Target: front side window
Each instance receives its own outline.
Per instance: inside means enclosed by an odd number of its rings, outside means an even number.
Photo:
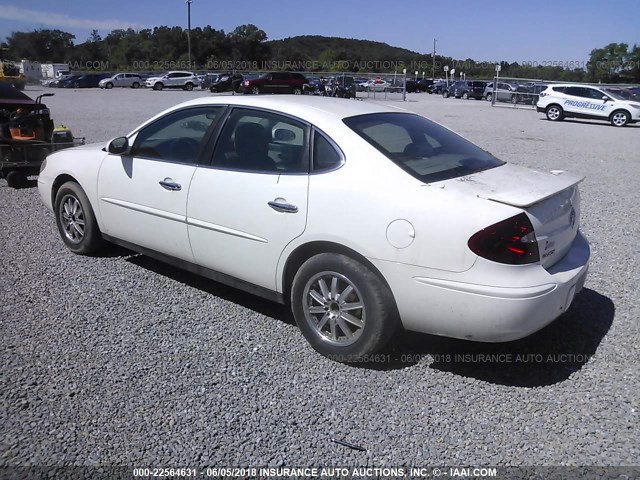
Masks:
[[[308,128],[305,124],[289,117],[270,112],[251,109],[235,108],[229,116],[217,142],[212,162],[212,166],[242,171],[285,173],[304,173],[309,171],[309,160],[306,136]]]
[[[429,183],[472,174],[503,165],[502,161],[456,134],[441,126],[419,115],[403,113],[379,113],[350,117],[343,120],[346,125],[401,168],[422,182]]]
[[[171,113],[149,125],[139,132],[132,148],[131,155],[136,156],[182,163],[197,163],[198,151],[207,132],[219,118],[225,107],[211,107],[190,108]]]

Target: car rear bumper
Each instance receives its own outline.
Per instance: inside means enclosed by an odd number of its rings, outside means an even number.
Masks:
[[[404,327],[409,330],[463,339],[486,342],[504,342],[523,338],[543,328],[567,310],[584,283],[587,275],[590,252],[588,241],[579,233],[566,256],[547,271],[540,265],[522,266],[497,266],[481,259],[468,271],[459,273],[445,272],[386,261],[371,260],[387,280],[395,298]],[[479,274],[487,266],[492,275]],[[478,283],[479,277],[492,284],[486,285]],[[498,275],[499,270],[504,270],[505,276]],[[513,284],[516,277],[520,285]]]

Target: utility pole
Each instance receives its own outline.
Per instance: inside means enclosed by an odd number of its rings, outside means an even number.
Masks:
[[[433,55],[432,62],[433,60],[432,73],[432,80],[435,80],[435,63],[436,45],[437,39],[434,38],[433,49]]]
[[[189,70],[191,70],[191,44],[190,40],[191,20],[191,4],[193,0],[185,0],[186,5],[187,3],[188,13],[188,28],[187,32],[188,46],[188,54]]]

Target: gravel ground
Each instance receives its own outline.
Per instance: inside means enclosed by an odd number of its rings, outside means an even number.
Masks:
[[[488,345],[406,333],[399,336],[378,362],[356,367],[334,363],[313,352],[282,307],[115,247],[100,257],[80,257],[67,252],[58,236],[53,216],[41,205],[36,188],[13,190],[0,181],[0,255],[1,396],[0,466],[23,465],[229,466],[547,465],[640,465],[638,343],[639,294],[640,126],[617,129],[600,122],[570,121],[554,124],[529,109],[491,108],[487,102],[411,94],[408,102],[394,105],[424,114],[459,132],[504,160],[538,169],[566,169],[588,175],[582,186],[582,228],[593,246],[590,277],[568,313],[540,332],[516,343]],[[63,123],[91,143],[124,134],[161,109],[208,92],[113,90],[57,91],[47,102],[57,123]],[[353,450],[331,440],[344,440],[363,447],[365,451]]]

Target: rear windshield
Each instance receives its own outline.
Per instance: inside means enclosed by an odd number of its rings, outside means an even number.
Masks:
[[[503,165],[504,162],[447,129],[419,115],[404,113],[378,113],[345,118],[344,123],[383,154],[411,175],[424,183],[429,183],[472,174]]]

